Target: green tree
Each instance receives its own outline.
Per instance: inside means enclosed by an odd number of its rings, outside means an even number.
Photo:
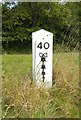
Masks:
[[[19,2],[16,6],[14,2],[13,5],[14,3],[13,7],[9,7],[13,3],[5,3],[2,8],[3,8],[3,41],[31,41],[31,36],[32,32],[38,30],[42,28],[47,30],[53,33],[54,35],[54,43],[57,44],[72,45],[70,46],[75,47],[78,42],[79,42],[78,36],[79,32],[78,23],[78,4],[74,3],[70,3],[62,4],[50,2]]]

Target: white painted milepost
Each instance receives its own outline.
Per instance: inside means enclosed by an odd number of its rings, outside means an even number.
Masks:
[[[32,33],[32,58],[33,58],[32,62],[33,66],[32,70],[33,74],[33,81],[36,81],[37,85],[40,85],[44,83],[45,84],[49,87],[52,87],[52,61],[53,45],[53,34],[43,29],[40,30]]]

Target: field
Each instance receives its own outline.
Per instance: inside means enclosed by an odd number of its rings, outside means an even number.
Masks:
[[[25,55],[27,54],[15,55],[10,55],[4,54],[2,57],[2,73],[3,85],[2,94],[3,98],[2,105],[2,117],[5,118],[13,118],[17,117],[24,118],[62,118],[60,117],[69,118],[79,118],[79,102],[80,98],[79,91],[79,53],[55,53],[53,59],[53,87],[50,89],[48,89],[45,85],[40,88],[36,86],[34,82],[31,82],[32,78],[32,56],[31,54]]]

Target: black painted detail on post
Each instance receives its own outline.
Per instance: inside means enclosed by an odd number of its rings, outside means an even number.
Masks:
[[[47,61],[46,60],[44,56],[42,57],[41,58],[42,63],[43,62]]]
[[[41,67],[42,69],[46,69],[45,65],[43,63]]]
[[[45,73],[46,72],[42,71],[42,75],[45,75]]]
[[[42,54],[44,53],[39,53],[40,58],[41,56],[42,67],[41,65],[42,71],[42,73],[43,83],[45,79],[45,74],[46,74],[44,70],[45,69],[46,69],[44,62],[46,62],[47,53]]]

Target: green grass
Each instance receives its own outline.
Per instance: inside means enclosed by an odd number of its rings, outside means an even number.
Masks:
[[[3,72],[7,78],[8,77],[13,78],[14,76],[17,80],[21,80],[26,77],[30,74],[31,74],[32,70],[32,56],[30,55],[3,55],[2,59],[2,63],[3,67],[2,68]]]
[[[1,77],[2,69],[2,56],[0,54],[0,119],[1,117],[2,109],[1,111],[2,107],[2,81]]]
[[[31,84],[32,74],[32,55],[3,55],[2,59],[2,63],[3,67],[2,68],[3,88],[3,101],[2,106],[3,112],[2,116],[10,118],[14,117],[27,118],[57,118],[61,117],[70,118],[78,118],[79,116],[79,98],[80,100],[79,91],[79,53],[55,53],[53,58],[53,82],[54,82],[53,86],[50,90],[46,87],[45,86],[40,88],[40,89],[34,84],[35,83]]]

